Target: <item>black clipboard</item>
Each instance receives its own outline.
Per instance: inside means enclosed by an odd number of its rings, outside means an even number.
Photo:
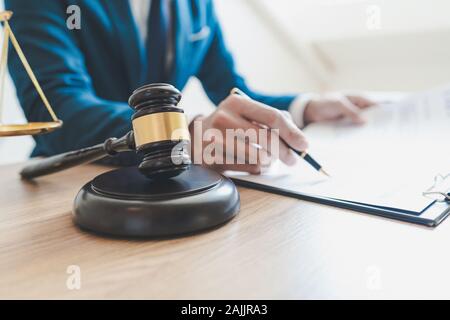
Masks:
[[[450,215],[450,202],[442,202],[434,201],[424,210],[419,214],[413,214],[400,210],[395,210],[391,208],[387,208],[369,205],[356,202],[346,201],[311,195],[299,192],[267,185],[240,179],[237,177],[230,177],[236,185],[270,193],[291,197],[302,200],[340,208],[369,214],[420,225],[431,227],[436,227]]]

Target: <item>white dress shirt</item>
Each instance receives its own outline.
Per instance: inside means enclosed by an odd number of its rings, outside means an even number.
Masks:
[[[148,29],[148,21],[150,12],[151,0],[129,0],[130,2],[131,10],[133,15],[140,34],[141,39],[145,43],[147,39]],[[289,111],[293,119],[293,120],[301,129],[304,125],[303,116],[306,106],[310,101],[313,95],[306,94],[302,94],[294,100],[289,108]]]
[[[150,13],[151,0],[130,0],[130,4],[132,13],[139,31],[141,38],[145,44],[148,31],[148,21]]]

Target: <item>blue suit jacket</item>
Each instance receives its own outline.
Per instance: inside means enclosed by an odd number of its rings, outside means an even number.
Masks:
[[[134,89],[148,82],[145,46],[141,40],[127,0],[5,0],[5,7],[15,12],[10,24],[16,35],[57,115],[64,121],[63,129],[50,134],[36,137],[37,146],[32,155],[51,155],[99,143],[112,136],[120,137],[130,130],[132,110],[127,104],[127,100]],[[239,87],[252,98],[280,109],[287,109],[295,96],[266,96],[254,92],[247,87],[242,77],[236,73],[233,59],[224,42],[221,29],[215,14],[212,0],[173,0],[176,9],[175,56],[173,70],[169,82],[182,90],[191,76],[197,77],[201,82],[209,98],[217,105],[227,96],[233,87]],[[29,121],[49,121],[49,117],[15,53],[10,52],[10,71],[16,86],[19,99]],[[81,10],[81,30],[69,30],[65,24],[69,15],[65,12],[69,5],[78,5]]]

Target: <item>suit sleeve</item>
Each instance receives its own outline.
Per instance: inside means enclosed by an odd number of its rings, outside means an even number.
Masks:
[[[131,129],[130,122],[132,111],[126,103],[105,100],[97,96],[94,89],[84,61],[84,57],[80,49],[75,36],[76,30],[69,30],[66,25],[66,15],[64,1],[45,0],[36,1],[22,0],[5,0],[5,7],[15,13],[11,22],[11,26],[35,74],[57,115],[64,123],[63,128],[53,133],[36,137],[38,155],[51,155],[97,144],[112,136],[120,137],[125,134]],[[16,87],[18,97],[28,121],[50,121],[51,119],[26,73],[17,55],[11,47],[10,54],[10,72]]]
[[[298,95],[272,96],[258,93],[249,88],[244,79],[236,70],[235,64],[232,55],[226,46],[221,28],[216,16],[211,2],[210,7],[210,11],[213,39],[210,46],[203,63],[197,75],[203,86],[208,96],[213,103],[217,105],[227,97],[232,89],[236,87],[240,89],[253,99],[281,110],[288,110],[291,104]]]

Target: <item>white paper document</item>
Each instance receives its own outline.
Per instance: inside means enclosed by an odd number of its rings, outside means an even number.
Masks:
[[[450,86],[419,94],[413,95],[401,101],[371,108],[363,112],[368,124],[361,126],[354,126],[345,121],[326,124],[316,124],[308,127],[305,131],[311,146],[309,152],[333,177],[328,178],[317,172],[300,158],[295,167],[288,167],[278,162],[266,172],[259,176],[233,172],[226,173],[233,178],[317,197],[322,197],[419,214],[435,201],[422,195],[422,193],[432,186],[436,175],[450,173]]]

